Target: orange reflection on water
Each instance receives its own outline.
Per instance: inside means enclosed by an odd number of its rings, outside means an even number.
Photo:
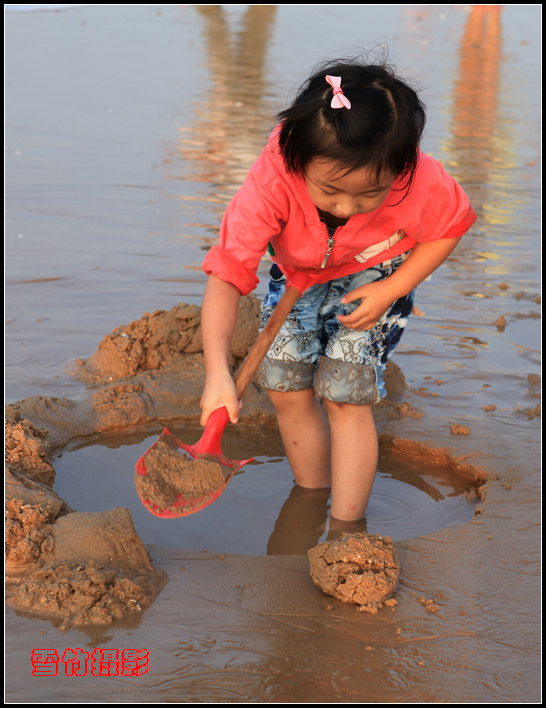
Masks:
[[[455,86],[453,125],[452,131],[454,136],[471,139],[473,147],[489,147],[487,142],[493,134],[497,110],[499,75],[499,66],[501,54],[502,29],[501,24],[502,5],[473,5],[460,43],[460,57],[458,77]]]

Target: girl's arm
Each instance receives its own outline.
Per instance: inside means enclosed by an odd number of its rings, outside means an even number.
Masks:
[[[340,322],[351,329],[366,330],[371,329],[375,324],[396,300],[406,295],[427,277],[446,260],[459,242],[458,238],[452,239],[441,239],[429,242],[421,242],[416,244],[407,258],[392,275],[382,280],[376,281],[360,287],[350,292],[342,299],[343,304],[361,300],[361,304],[350,315],[337,317]]]
[[[231,422],[238,422],[239,407],[233,379],[230,373],[228,364],[232,337],[236,323],[240,292],[235,286],[213,275],[209,275],[202,305],[201,323],[206,374],[206,380],[201,402],[202,413],[201,418],[201,425],[205,426],[210,415],[215,409],[223,406],[227,408]]]

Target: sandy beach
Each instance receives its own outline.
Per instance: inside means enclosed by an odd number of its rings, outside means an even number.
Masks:
[[[66,6],[6,6],[6,326],[6,702],[336,703],[539,702],[541,698],[540,273],[540,5],[354,6],[304,6],[85,5]],[[157,519],[142,506],[134,485],[135,463],[166,426],[189,444],[199,438],[199,400],[204,380],[199,311],[206,278],[199,265],[216,238],[222,213],[274,126],[274,114],[288,102],[309,69],[324,59],[387,46],[391,62],[420,88],[429,114],[423,149],[437,157],[466,190],[479,219],[450,258],[417,292],[416,311],[389,368],[388,397],[375,411],[382,450],[365,530],[392,538],[400,570],[393,603],[370,613],[322,592],[311,579],[307,550],[327,539],[328,497],[302,494],[294,485],[267,397],[253,384],[245,395],[241,423],[225,431],[225,453],[237,459],[253,457],[209,508],[187,518]],[[269,262],[265,257],[256,293],[243,301],[231,356],[236,369],[256,337],[259,300],[265,292]]]

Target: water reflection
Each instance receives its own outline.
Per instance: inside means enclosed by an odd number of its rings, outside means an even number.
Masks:
[[[501,16],[502,6],[494,5],[488,6],[472,5],[459,42],[457,70],[450,113],[450,136],[443,142],[442,149],[447,155],[445,159],[447,168],[463,185],[478,217],[476,224],[464,238],[465,245],[464,262],[469,273],[473,272],[473,263],[479,273],[494,273],[505,274],[508,269],[508,262],[503,263],[500,255],[481,238],[485,224],[489,221],[500,223],[507,218],[507,203],[500,193],[502,181],[506,180],[506,172],[500,182],[492,175],[502,165],[503,169],[513,160],[507,141],[498,139],[499,129],[498,111],[499,105],[499,82],[502,36]],[[459,269],[463,261],[462,254],[456,252],[452,261]]]
[[[501,55],[502,30],[501,21],[502,6],[479,6],[473,5],[470,11],[459,46],[459,69],[455,89],[452,134],[463,143],[469,139],[471,149],[468,154],[468,158],[478,165],[482,161],[477,159],[476,150],[483,149],[490,158],[490,143],[497,115],[499,72],[499,63]]]
[[[195,197],[220,204],[213,212],[218,218],[218,224],[225,207],[246,176],[249,169],[257,157],[272,126],[272,117],[275,111],[268,105],[267,96],[272,96],[265,70],[268,46],[273,30],[277,9],[276,5],[249,5],[237,22],[237,29],[231,27],[232,14],[223,5],[197,5],[196,9],[203,23],[203,33],[210,79],[210,88],[196,92],[194,110],[196,118],[192,124],[179,126],[178,157],[183,159],[185,180],[203,184],[206,188]],[[217,225],[210,225],[216,238]],[[181,195],[187,201],[191,201],[193,196]]]
[[[476,250],[468,254],[467,264],[476,263],[479,270],[489,275],[508,275],[513,271],[512,244],[507,238],[504,227],[514,224],[516,214],[525,198],[521,188],[514,130],[505,108],[501,106],[501,82],[503,63],[502,5],[472,5],[459,43],[457,76],[454,86],[451,114],[451,134],[442,149],[447,153],[447,167],[463,185],[478,216],[477,224],[464,239]],[[486,239],[472,239],[476,235],[485,235]]]
[[[475,210],[482,219],[486,218],[491,209],[496,210],[497,222],[502,224],[504,212],[500,203],[492,199],[487,186],[491,184],[491,171],[513,167],[513,152],[508,141],[500,139],[498,113],[500,63],[501,59],[502,29],[501,21],[502,5],[472,5],[459,45],[457,78],[455,82],[451,114],[451,135],[445,146],[450,155],[448,163],[458,172],[457,176],[465,186]]]
[[[117,506],[129,507],[137,531],[144,543],[167,548],[190,548],[242,555],[301,555],[322,540],[332,540],[343,533],[367,531],[391,536],[395,541],[421,535],[446,526],[463,523],[472,518],[475,503],[465,496],[474,482],[455,473],[452,465],[433,463],[421,455],[392,454],[390,446],[383,444],[373,493],[366,520],[347,524],[329,516],[330,489],[307,490],[296,486],[286,459],[282,455],[282,447],[277,429],[234,425],[223,438],[224,453],[235,458],[250,454],[256,455],[256,463],[248,465],[232,479],[220,498],[198,513],[177,519],[157,519],[143,506],[134,487],[134,467],[138,458],[157,439],[148,432],[103,434],[91,439],[74,440],[55,462],[56,475],[55,490],[70,506],[84,512],[97,512]],[[200,428],[191,425],[172,432],[190,445],[201,436]]]
[[[306,489],[294,486],[280,511],[267,545],[267,555],[288,554],[306,554],[307,550],[316,545],[326,529],[330,489]]]

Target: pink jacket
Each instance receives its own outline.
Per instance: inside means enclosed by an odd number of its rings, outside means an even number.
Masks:
[[[303,176],[287,172],[279,149],[277,128],[272,134],[266,146],[226,210],[221,226],[219,244],[209,251],[203,263],[203,270],[235,285],[243,295],[250,293],[259,282],[255,272],[270,242],[275,252],[273,259],[290,280],[303,272],[308,285],[325,282],[357,272],[410,250],[416,243],[462,236],[477,219],[465,193],[455,180],[446,173],[438,162],[421,152],[413,184],[407,196],[400,202],[406,190],[400,192],[401,182],[395,182],[388,196],[379,208],[369,213],[355,215],[335,231],[335,243],[325,267],[321,267],[326,253],[328,236],[327,230],[309,196]]]

